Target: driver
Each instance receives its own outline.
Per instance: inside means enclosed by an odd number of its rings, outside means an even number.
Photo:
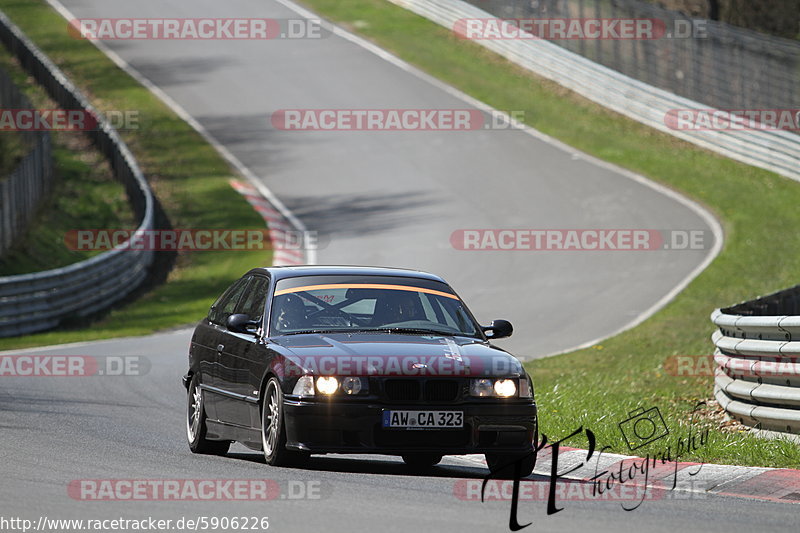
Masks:
[[[308,327],[306,309],[302,299],[296,295],[292,294],[286,294],[275,297],[273,309],[272,327],[280,332],[291,330],[300,330]]]
[[[373,323],[376,326],[426,319],[422,311],[418,295],[414,292],[389,290],[379,297],[376,304]]]

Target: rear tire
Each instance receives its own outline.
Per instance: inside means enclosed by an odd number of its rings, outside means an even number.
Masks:
[[[443,456],[439,454],[429,454],[408,454],[402,456],[403,460],[410,470],[415,471],[424,471],[429,469],[438,464],[442,460]]]
[[[519,477],[524,478],[532,475],[536,460],[536,455],[532,451],[526,455],[518,454],[485,454],[487,465],[494,478],[505,479],[514,479],[516,469],[516,465],[519,461]]]
[[[199,374],[194,374],[192,378],[188,389],[187,408],[187,438],[190,449],[193,453],[212,455],[224,455],[228,452],[231,442],[229,441],[216,441],[206,439],[206,416],[204,408],[204,399],[202,390],[199,387]]]
[[[300,466],[310,458],[308,453],[289,450],[285,447],[287,441],[285,428],[283,408],[283,394],[278,379],[273,377],[268,382],[263,396],[262,413],[262,448],[267,464],[274,466]]]

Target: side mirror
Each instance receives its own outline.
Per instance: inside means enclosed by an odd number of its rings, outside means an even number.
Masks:
[[[507,320],[498,319],[493,321],[491,325],[482,327],[484,332],[490,340],[508,337],[512,335],[513,331],[513,325]]]
[[[226,321],[226,326],[228,330],[239,333],[251,334],[255,333],[255,329],[259,326],[258,322],[251,320],[248,314],[231,314]]]

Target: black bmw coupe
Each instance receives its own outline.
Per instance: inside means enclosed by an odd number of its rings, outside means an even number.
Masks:
[[[251,270],[226,290],[195,329],[189,351],[189,370],[183,381],[188,393],[186,428],[190,448],[194,453],[225,454],[233,441],[263,451],[268,465],[300,464],[312,454],[338,453],[399,455],[414,469],[436,465],[444,455],[484,454],[490,469],[495,472],[512,463],[521,464],[522,475],[529,475],[534,464],[533,443],[537,435],[537,414],[532,381],[516,358],[489,342],[512,334],[512,325],[500,319],[481,327],[447,282],[434,275],[412,270],[341,266],[268,267]]]

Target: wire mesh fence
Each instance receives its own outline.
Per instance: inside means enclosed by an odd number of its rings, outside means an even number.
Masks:
[[[800,105],[800,42],[772,36],[710,20],[693,20],[679,13],[637,0],[466,0],[500,19],[655,19],[663,23],[665,33],[654,38],[634,39],[552,39],[553,43],[635,79],[717,109],[747,110],[790,109]]]
[[[47,131],[21,131],[17,132],[0,132],[6,135],[16,135],[18,140],[22,141],[26,154],[7,176],[0,176],[0,256],[10,248],[13,242],[23,234],[35,215],[40,204],[51,189],[54,174],[53,167],[51,136]],[[0,68],[0,110],[32,109],[31,104],[5,71]]]

